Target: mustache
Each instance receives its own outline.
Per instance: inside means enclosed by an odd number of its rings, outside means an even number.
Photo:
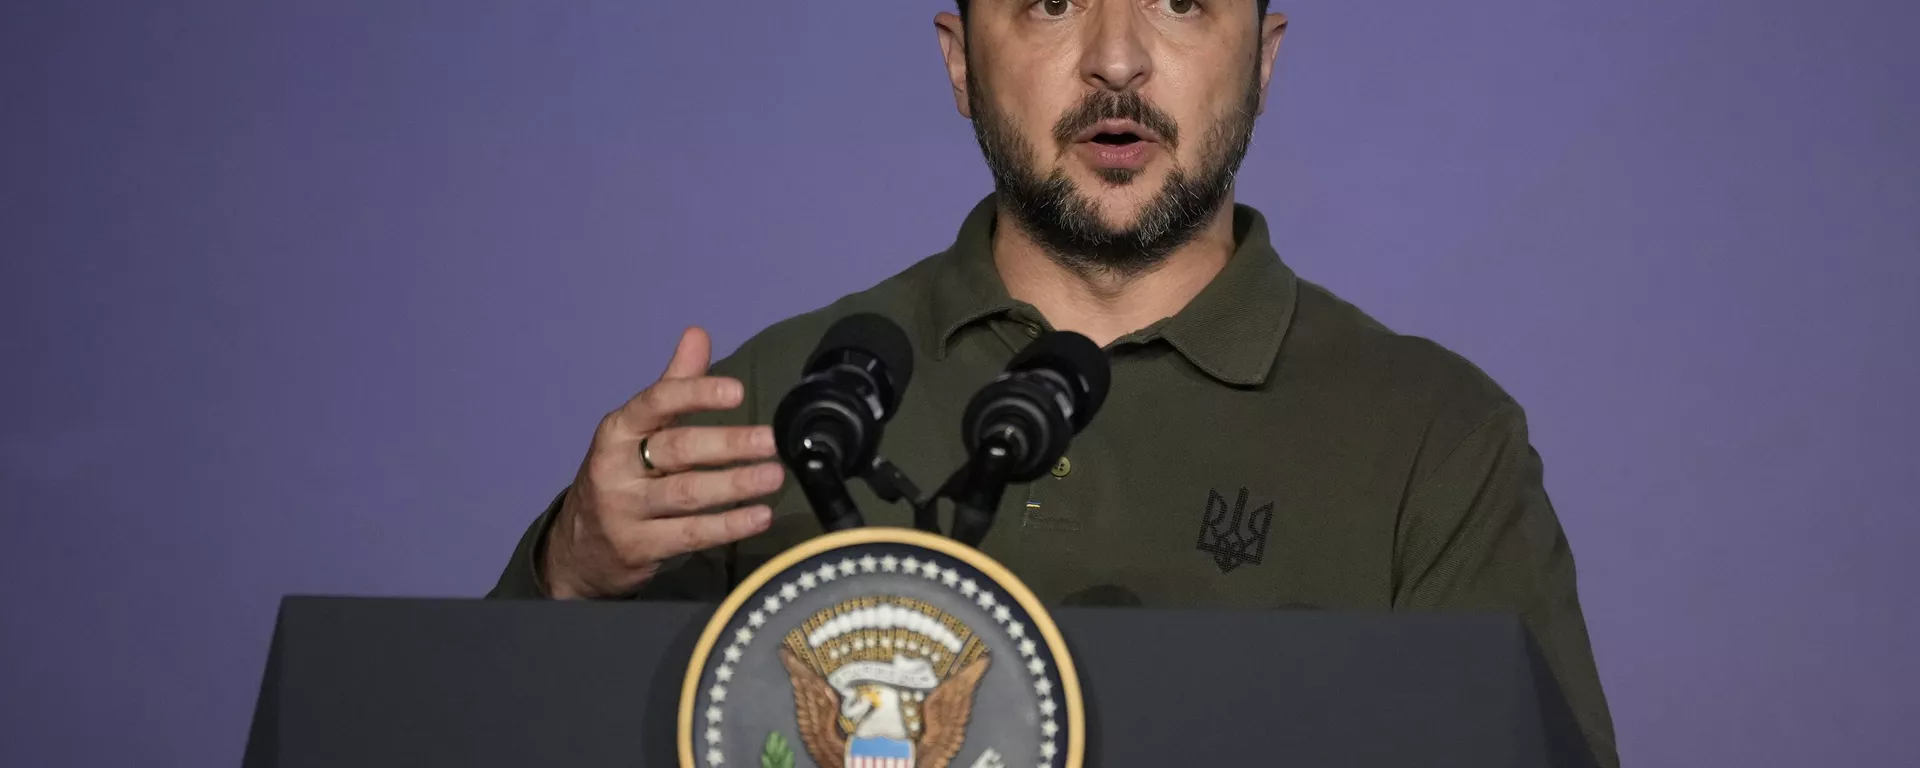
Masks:
[[[1102,120],[1119,119],[1135,121],[1157,133],[1168,148],[1177,148],[1179,140],[1177,124],[1173,118],[1149,102],[1136,91],[1113,92],[1109,91],[1097,91],[1088,94],[1079,105],[1064,114],[1054,127],[1053,135],[1057,143],[1063,147],[1079,134]]]

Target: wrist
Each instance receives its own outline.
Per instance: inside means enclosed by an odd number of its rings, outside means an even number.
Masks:
[[[582,598],[587,594],[571,576],[569,545],[572,516],[567,508],[572,496],[571,490],[564,497],[535,553],[535,579],[545,596],[551,599],[565,600]]]
[[[586,597],[586,592],[570,579],[565,577],[566,570],[557,565],[550,548],[543,560],[542,588],[550,599],[561,600],[572,600]]]

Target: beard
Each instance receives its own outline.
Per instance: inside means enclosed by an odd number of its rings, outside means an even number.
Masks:
[[[1157,268],[1174,251],[1193,240],[1212,219],[1232,193],[1235,176],[1249,148],[1260,97],[1258,66],[1254,67],[1244,99],[1205,131],[1198,168],[1189,169],[1176,164],[1159,190],[1132,223],[1112,227],[1102,218],[1101,206],[1082,191],[1060,167],[1042,175],[1034,149],[1009,117],[998,112],[970,66],[968,73],[970,105],[976,137],[994,179],[997,198],[1021,228],[1057,262],[1077,272],[1129,279]],[[1170,157],[1179,144],[1179,124],[1135,91],[1096,91],[1060,118],[1050,135],[1065,156],[1074,136],[1103,119],[1131,119],[1157,132]],[[1103,183],[1117,187],[1132,183],[1138,170],[1108,168],[1095,171]]]

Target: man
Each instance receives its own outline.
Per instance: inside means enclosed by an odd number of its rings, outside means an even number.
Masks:
[[[1048,601],[1119,598],[1151,605],[1513,611],[1530,625],[1602,765],[1616,764],[1611,725],[1577,601],[1573,560],[1545,491],[1520,407],[1474,366],[1431,342],[1395,334],[1280,263],[1261,214],[1232,200],[1235,182],[1287,23],[1261,0],[974,0],[935,22],[958,110],[973,122],[996,188],[965,220],[952,247],[865,291],[767,329],[709,370],[709,338],[687,330],[660,380],[603,419],[575,481],[530,528],[492,595],[500,597],[717,599],[762,561],[820,531],[801,493],[788,492],[766,422],[827,326],[855,311],[893,317],[914,339],[917,373],[880,449],[920,482],[936,482],[964,459],[957,429],[965,400],[1043,328],[1079,331],[1110,351],[1113,382],[1106,406],[1049,476],[1010,490],[984,547]],[[871,524],[911,525],[908,511],[853,488]]]

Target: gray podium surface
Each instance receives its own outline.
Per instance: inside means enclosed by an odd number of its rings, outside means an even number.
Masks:
[[[1483,615],[1172,611],[1131,608],[1058,608],[1053,613],[1071,649],[1088,703],[1088,766],[1240,764],[1306,766],[1587,766],[1591,762],[1562,700],[1517,618]],[[687,660],[714,606],[707,604],[319,598],[294,597],[283,601],[245,757],[247,768],[562,766],[588,768],[675,765],[677,704]]]

